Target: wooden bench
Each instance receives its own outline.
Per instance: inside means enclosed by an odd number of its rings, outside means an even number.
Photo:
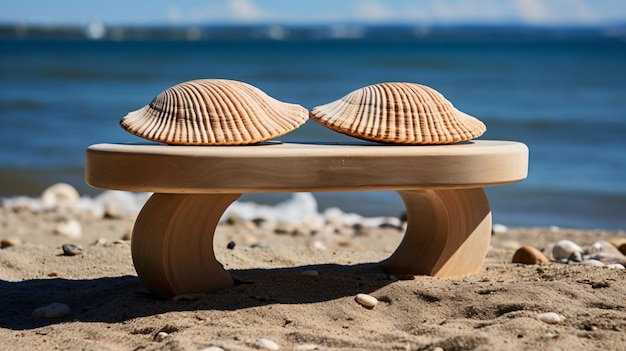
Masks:
[[[98,144],[90,146],[86,153],[86,182],[100,188],[154,193],[141,210],[134,226],[132,238],[132,255],[137,274],[148,290],[164,297],[186,293],[211,292],[234,285],[232,279],[215,257],[213,249],[214,232],[222,214],[242,193],[352,191],[392,190],[398,192],[406,206],[408,225],[403,239],[396,251],[381,264],[392,273],[423,274],[440,277],[473,273],[479,270],[487,253],[491,232],[491,212],[483,187],[501,185],[523,180],[527,176],[528,150],[524,144],[516,142],[477,140],[459,144],[430,146],[400,146],[369,143],[348,144],[268,143],[249,146],[171,146],[156,144]]]

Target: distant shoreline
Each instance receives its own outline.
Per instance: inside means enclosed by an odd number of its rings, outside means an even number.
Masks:
[[[540,26],[518,25],[477,25],[473,24],[457,25],[367,25],[355,23],[319,25],[289,25],[273,24],[235,25],[196,25],[186,26],[158,25],[144,26],[122,25],[108,25],[98,22],[81,25],[51,25],[15,23],[0,23],[0,39],[87,39],[110,40],[175,40],[190,41],[213,40],[359,40],[388,40],[395,41],[440,40],[523,40],[604,39],[626,40],[626,23],[618,23],[599,26]]]

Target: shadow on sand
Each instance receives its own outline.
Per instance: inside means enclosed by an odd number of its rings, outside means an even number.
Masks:
[[[332,300],[343,297],[372,292],[393,282],[377,263],[350,265],[324,264],[288,268],[233,270],[229,271],[237,282],[236,286],[211,294],[207,294],[196,300],[165,300],[148,293],[136,276],[123,276],[76,280],[57,278],[28,280],[17,282],[0,281],[0,298],[3,307],[0,313],[0,327],[15,330],[31,329],[53,324],[65,323],[73,321],[115,323],[139,317],[155,315],[172,311],[235,310],[271,304],[306,304]],[[54,319],[40,319],[32,317],[32,310],[55,302],[67,304],[71,309],[71,315]],[[302,274],[305,270],[316,270],[320,275],[314,276]]]

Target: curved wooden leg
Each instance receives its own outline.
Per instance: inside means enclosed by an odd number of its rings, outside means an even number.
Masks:
[[[138,276],[149,291],[164,297],[169,297],[185,293],[213,292],[235,284],[232,279],[215,257],[213,247],[214,232],[221,216],[230,204],[238,198],[241,194],[168,194],[156,193],[151,196],[142,209],[134,225],[131,245],[132,257]]]
[[[473,189],[428,190],[420,191],[397,191],[406,205],[408,225],[404,238],[394,253],[382,263],[388,271],[398,274],[423,274],[442,277],[474,273],[480,270],[488,249],[491,233],[491,213],[487,198],[482,188]]]

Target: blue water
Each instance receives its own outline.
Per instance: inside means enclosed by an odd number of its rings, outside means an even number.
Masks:
[[[458,108],[482,120],[489,129],[481,139],[517,140],[526,143],[530,150],[529,178],[521,183],[487,189],[495,222],[513,226],[548,226],[617,229],[626,228],[626,42],[608,38],[521,39],[501,38],[497,40],[413,40],[409,41],[331,40],[278,41],[258,40],[179,42],[167,41],[0,40],[0,197],[22,194],[36,195],[53,182],[63,181],[75,185],[82,193],[95,194],[102,191],[85,186],[83,177],[84,151],[87,146],[101,142],[136,142],[141,140],[123,131],[117,124],[123,115],[146,104],[161,91],[182,81],[200,78],[225,78],[245,81],[284,101],[298,103],[308,108],[334,100],[362,86],[385,81],[408,81],[428,85],[438,90]],[[367,215],[398,215],[403,209],[400,198],[393,192],[315,194],[322,208],[333,206]],[[310,122],[279,140],[320,141],[340,141],[348,138]],[[257,195],[242,198],[259,202],[277,202],[289,195]]]

